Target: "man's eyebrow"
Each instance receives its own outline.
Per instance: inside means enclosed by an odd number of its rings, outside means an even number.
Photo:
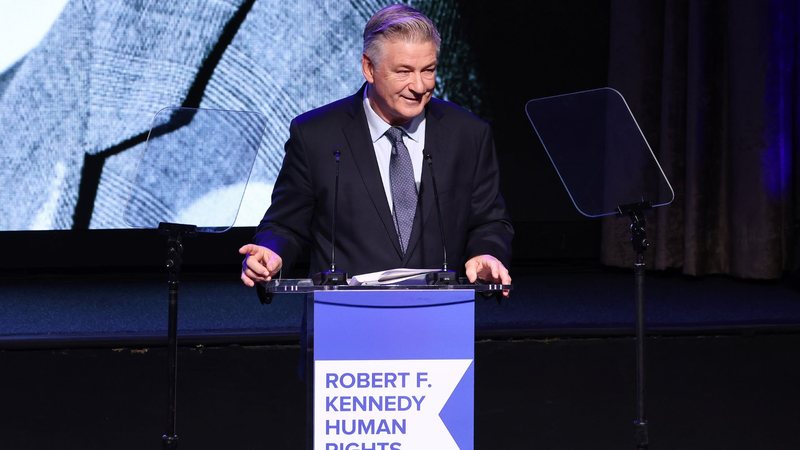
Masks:
[[[397,69],[407,69],[414,70],[415,68],[413,65],[409,64],[402,63],[397,66]],[[437,62],[433,62],[422,67],[422,69],[426,69],[434,67],[436,67],[438,63]]]

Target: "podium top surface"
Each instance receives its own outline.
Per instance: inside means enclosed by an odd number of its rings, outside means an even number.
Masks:
[[[499,292],[512,289],[512,285],[494,284],[465,284],[443,285],[417,285],[399,284],[365,285],[352,286],[348,285],[314,285],[311,279],[275,279],[263,284],[266,292],[274,294],[302,294],[323,291],[362,291],[379,290],[383,291],[388,290],[470,290],[482,293],[488,293]]]

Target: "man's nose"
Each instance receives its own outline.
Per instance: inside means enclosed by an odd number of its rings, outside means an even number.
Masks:
[[[418,72],[414,72],[410,83],[409,88],[413,93],[418,94],[424,94],[426,89],[425,90],[425,85],[422,76],[422,74]]]

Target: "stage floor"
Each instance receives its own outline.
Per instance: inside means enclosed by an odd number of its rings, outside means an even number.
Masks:
[[[556,450],[633,448],[633,339],[626,337],[483,340],[476,342],[476,448],[488,450]],[[757,334],[751,335],[657,337],[648,339],[648,409],[651,449],[706,450],[800,449],[800,408],[800,334]],[[159,449],[166,418],[166,356],[164,348],[115,348],[0,351],[0,449]],[[182,347],[179,353],[178,431],[181,449],[304,449],[304,384],[297,377],[299,350],[296,345]]]
[[[66,275],[50,274],[0,276],[0,348],[119,346],[163,343],[166,331],[167,317],[167,288],[164,274],[79,273]],[[479,337],[534,337],[629,336],[633,334],[634,312],[634,283],[632,271],[565,265],[566,266],[514,267],[514,290],[510,299],[499,303],[492,299],[479,298],[476,303],[476,330]],[[647,327],[650,332],[661,335],[738,333],[743,332],[800,332],[800,289],[789,280],[766,282],[744,281],[722,276],[695,278],[669,273],[647,273],[645,285]],[[299,337],[304,298],[297,295],[278,297],[269,305],[260,305],[253,290],[242,286],[236,272],[226,273],[185,273],[180,286],[179,329],[184,342],[205,344],[294,342]]]

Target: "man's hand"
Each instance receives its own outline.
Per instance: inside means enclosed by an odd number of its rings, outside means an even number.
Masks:
[[[510,284],[512,281],[508,271],[500,261],[491,255],[478,255],[468,260],[465,265],[466,273],[469,282],[472,283],[479,279],[483,281],[491,283]],[[503,296],[508,297],[509,291],[504,289]]]
[[[246,256],[242,266],[241,279],[244,284],[249,287],[254,287],[256,282],[267,282],[271,280],[273,276],[281,270],[282,266],[282,259],[279,255],[268,248],[254,244],[248,244],[243,246],[239,249],[239,253]]]

